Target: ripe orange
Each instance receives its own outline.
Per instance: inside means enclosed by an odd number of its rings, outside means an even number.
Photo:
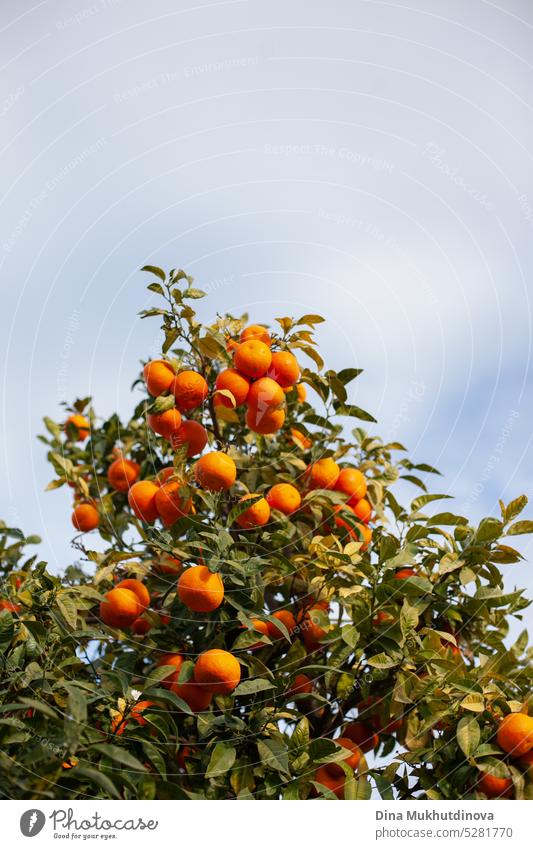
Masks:
[[[286,628],[290,636],[296,628],[296,621],[294,615],[289,610],[281,610],[273,614],[273,617],[281,622]],[[269,622],[268,623],[269,636],[273,639],[285,639],[285,636],[280,629],[276,627],[273,623]]]
[[[265,498],[261,498],[252,505],[246,510],[236,517],[236,523],[239,527],[246,530],[261,527],[268,523],[270,516],[270,506]],[[239,499],[239,504],[256,496],[254,494],[248,494]]]
[[[194,472],[197,481],[202,488],[212,492],[218,492],[230,489],[236,479],[237,473],[236,467],[233,459],[223,452],[215,451],[205,455],[198,460],[195,466]]]
[[[161,574],[176,575],[182,571],[182,564],[180,560],[169,555],[165,554],[160,556],[158,561],[154,565],[155,571]]]
[[[256,619],[252,619],[253,630],[257,631],[266,636],[269,636],[269,623],[262,620]],[[251,645],[246,648],[249,650],[255,650],[260,648],[264,648],[267,644],[259,642]]]
[[[275,380],[283,387],[287,387],[293,385],[298,381],[300,374],[300,370],[297,359],[292,353],[284,351],[273,352],[271,363],[266,375]]]
[[[379,744],[379,736],[374,732],[370,726],[360,721],[354,721],[347,724],[344,728],[343,737],[352,740],[364,753],[376,748]]]
[[[211,573],[207,567],[202,565],[191,566],[183,572],[178,582],[178,595],[182,603],[189,609],[195,612],[204,613],[210,612],[216,609],[221,605],[224,598],[224,587],[222,579],[218,573]]]
[[[509,778],[498,778],[487,773],[484,773],[478,782],[477,786],[480,791],[484,793],[487,797],[492,799],[497,798],[505,798],[512,794],[513,786],[513,781]]]
[[[340,799],[344,799],[344,785],[345,781],[344,774],[341,779],[331,775],[326,766],[321,766],[316,771],[314,775],[314,780],[331,791]]]
[[[131,628],[133,634],[140,635],[144,635],[149,632],[152,626],[148,619],[143,617],[139,617],[133,622]]]
[[[351,739],[344,737],[340,737],[333,742],[347,750],[346,757],[342,759],[351,769],[355,770],[359,763],[361,756],[361,752],[359,748]],[[342,768],[335,762],[327,763],[327,768],[331,775],[338,777],[343,777],[345,773]]]
[[[98,510],[91,504],[87,502],[84,502],[75,507],[71,517],[74,527],[81,532],[88,532],[98,527],[100,520]]]
[[[266,374],[272,362],[272,354],[269,347],[263,342],[255,339],[250,339],[240,344],[235,352],[234,359],[235,367],[246,376],[252,378],[260,378]]]
[[[176,437],[180,430],[182,422],[181,413],[175,407],[162,413],[156,414],[147,414],[147,420],[148,426],[156,433],[162,436],[169,441]]]
[[[220,390],[225,390],[231,392],[235,400],[235,406],[238,407],[246,402],[250,388],[250,381],[246,376],[241,374],[235,368],[229,368],[220,372],[216,379],[214,401],[215,405],[233,408],[232,402],[230,398],[220,393]]]
[[[100,602],[100,618],[107,625],[111,627],[122,628],[126,628],[132,625],[135,620],[141,615],[142,607],[138,597],[135,593],[128,589],[124,588],[115,588],[105,594],[106,601]]]
[[[259,340],[269,347],[271,346],[271,338],[269,332],[265,327],[258,325],[250,325],[243,330],[240,336],[240,342],[242,343],[251,340]]]
[[[304,673],[298,673],[294,678],[293,682],[287,692],[287,695],[291,696],[303,694],[311,694],[313,687],[313,683]]]
[[[21,610],[21,606],[14,603],[8,600],[4,599],[0,599],[0,610],[6,610],[12,613],[17,613]]]
[[[295,428],[291,428],[290,433],[292,438],[301,449],[306,450],[311,449],[313,442],[311,438],[307,436],[301,431]]]
[[[533,718],[524,713],[517,712],[506,715],[500,722],[497,734],[497,741],[499,746],[506,752],[517,758],[520,757],[533,749]]]
[[[161,682],[163,686],[169,689],[171,688],[173,684],[178,683],[180,671],[184,661],[183,655],[178,654],[164,654],[157,663],[157,667],[168,666],[172,666],[175,670],[169,673]]]
[[[298,399],[299,402],[302,403],[306,400],[307,396],[307,390],[305,384],[301,383],[297,383],[296,388]]]
[[[87,417],[79,414],[74,414],[69,416],[65,423],[65,431],[68,433],[69,426],[72,426],[77,432],[77,438],[79,441],[83,441],[88,437],[90,430],[90,423]]]
[[[416,575],[417,574],[415,570],[411,568],[403,568],[396,571],[393,577],[398,580],[402,580],[407,579]]]
[[[207,430],[199,423],[193,420],[183,421],[177,433],[172,440],[172,445],[175,450],[179,450],[183,447],[186,447],[186,456],[189,458],[201,453],[205,447],[208,441],[208,437]]]
[[[209,391],[207,383],[202,375],[197,372],[190,370],[184,370],[176,376],[171,386],[171,391],[175,398],[177,408],[182,412],[188,412],[202,405],[206,399]]]
[[[164,360],[154,360],[149,362],[144,366],[143,373],[144,378],[148,391],[152,396],[156,397],[169,390],[175,375],[174,367],[168,362]]]
[[[212,700],[212,693],[207,691],[205,688],[191,681],[189,681],[181,684],[177,683],[172,684],[170,690],[188,704],[191,710],[196,713],[207,710]]]
[[[372,620],[372,624],[378,627],[382,625],[389,624],[394,621],[394,617],[392,614],[385,611],[378,611],[376,615]]]
[[[301,498],[300,494],[296,488],[290,484],[286,483],[281,483],[273,486],[267,494],[266,499],[271,509],[275,509],[286,515],[290,515],[299,509],[301,505]]]
[[[160,470],[155,477],[155,483],[160,486],[165,483],[173,476],[178,475],[174,466],[167,466]]]
[[[309,466],[306,472],[307,481],[310,489],[334,489],[340,473],[340,470],[336,462],[332,458],[328,457],[319,460]]]
[[[371,518],[372,514],[372,508],[369,502],[364,498],[362,498],[354,503],[352,507],[355,516],[365,523],[368,523]]]
[[[339,476],[335,485],[335,490],[346,494],[349,498],[348,504],[353,507],[352,500],[356,502],[365,497],[367,492],[367,485],[365,476],[359,470],[352,468],[343,468],[340,472]]]
[[[285,403],[285,394],[279,384],[274,380],[268,377],[263,377],[251,384],[247,400],[248,406],[259,412],[266,412],[275,409],[280,409]]]
[[[320,618],[318,614],[321,608],[316,605],[306,612],[301,623],[301,631],[303,640],[306,647],[309,652],[318,650],[321,646],[319,640],[325,636],[327,632],[320,623]]]
[[[159,490],[159,486],[154,481],[137,481],[130,489],[128,493],[128,502],[130,507],[138,518],[146,522],[154,522],[158,517],[158,513],[155,501],[155,497]]]
[[[143,610],[150,606],[150,595],[146,586],[138,579],[126,579],[121,581],[116,585],[115,589],[124,589],[129,590],[136,595]]]
[[[139,725],[143,726],[147,724],[147,720],[144,719],[142,715],[144,711],[155,705],[155,702],[144,700],[138,702],[132,709],[126,719],[121,713],[113,719],[111,725],[111,731],[119,736],[123,734],[127,725],[131,721]]]
[[[169,527],[174,524],[177,520],[189,514],[192,506],[192,500],[188,495],[183,493],[182,486],[178,480],[165,483],[160,487],[155,495],[155,506],[164,526]]]
[[[194,669],[194,681],[213,694],[229,694],[236,688],[240,681],[241,675],[240,665],[236,657],[229,652],[219,649],[211,649],[201,654],[197,660]]]
[[[246,416],[246,423],[251,431],[264,435],[269,435],[275,433],[280,430],[284,423],[286,415],[284,410],[272,409],[274,410],[261,411],[255,408],[249,407]]]
[[[140,466],[136,462],[120,457],[109,465],[107,474],[107,478],[110,486],[115,490],[121,492],[127,492],[131,486],[135,483],[139,476]]]

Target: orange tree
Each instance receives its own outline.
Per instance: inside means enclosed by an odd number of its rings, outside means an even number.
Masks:
[[[77,400],[59,423],[45,418],[47,455],[56,474],[48,489],[63,487],[72,497],[77,561],[58,577],[24,550],[37,541],[2,525],[0,788],[3,796],[19,798],[151,798],[366,799],[373,790],[385,799],[532,798],[533,723],[528,702],[532,677],[525,631],[511,647],[507,639],[511,617],[520,618],[528,603],[520,589],[508,593],[503,584],[504,569],[522,558],[503,538],[533,531],[533,522],[517,519],[528,501],[521,496],[475,526],[450,511],[428,514],[425,507],[448,496],[428,493],[421,477],[438,474],[433,467],[408,461],[401,443],[387,443],[359,427],[347,432],[350,418],[373,422],[371,415],[348,403],[346,386],[360,374],[360,369],[325,370],[313,334],[321,316],[281,317],[276,331],[227,315],[207,327],[199,323],[191,304],[203,295],[184,272],[146,267],[161,305],[140,314],[162,320],[162,358],[146,363],[134,387],[141,395],[129,421],[98,419],[89,399]],[[404,508],[392,492],[399,477],[421,492]],[[317,407],[306,399],[310,388]]]

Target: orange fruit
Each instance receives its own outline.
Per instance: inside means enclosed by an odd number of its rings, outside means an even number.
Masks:
[[[296,628],[296,621],[294,615],[289,610],[281,610],[273,614],[273,617],[281,622],[286,628],[290,636]],[[280,629],[276,627],[273,623],[269,622],[268,623],[269,636],[273,639],[285,639],[285,636]]]
[[[525,767],[529,767],[533,766],[533,749],[532,749],[524,755],[520,757],[519,761],[521,766]]]
[[[250,325],[243,330],[240,336],[240,342],[242,343],[251,340],[259,340],[269,347],[271,346],[271,338],[269,332],[265,327],[258,325]]]
[[[281,483],[273,486],[267,494],[266,499],[271,509],[275,509],[286,515],[290,515],[299,509],[301,505],[301,498],[300,494],[296,488],[290,484],[286,483]]]
[[[202,375],[197,372],[190,370],[184,370],[176,376],[171,386],[171,391],[175,398],[176,406],[180,412],[187,412],[201,406],[207,398],[209,390],[207,382]]]
[[[241,674],[240,666],[236,657],[227,651],[219,649],[211,649],[201,654],[195,663],[194,672],[194,679],[196,683],[206,689],[209,693],[226,695],[232,692],[240,682]]]
[[[84,441],[88,436],[90,432],[90,423],[87,417],[79,414],[74,414],[69,416],[65,423],[64,430],[68,433],[69,426],[72,426],[77,432],[77,439],[80,441]]]
[[[123,588],[115,588],[105,594],[106,601],[100,602],[100,618],[107,625],[111,627],[122,628],[126,628],[132,625],[135,620],[139,617],[142,611],[142,607],[137,595],[129,589]]]
[[[18,613],[22,607],[8,600],[4,599],[0,599],[0,610],[6,610],[12,613]]]
[[[344,774],[341,779],[331,775],[326,766],[321,766],[316,771],[314,775],[314,781],[315,781],[324,786],[331,791],[340,799],[344,799],[344,785],[345,781]]]
[[[307,450],[311,448],[313,443],[312,439],[304,434],[303,432],[295,428],[291,428],[290,433],[293,441],[295,441],[298,446],[304,450]]]
[[[253,407],[249,407],[246,416],[246,423],[250,430],[257,433],[265,435],[270,435],[280,430],[284,423],[286,415],[284,410],[272,409],[274,410],[261,411]]]
[[[215,451],[207,454],[200,458],[196,463],[194,471],[196,480],[202,488],[212,492],[218,492],[230,489],[236,479],[237,473],[236,467],[233,459],[223,452]]]
[[[370,726],[360,721],[354,721],[347,724],[344,729],[343,737],[349,739],[355,743],[363,752],[367,752],[376,748],[379,744],[379,736],[374,732]]]
[[[389,624],[394,621],[394,616],[390,613],[383,611],[378,611],[376,615],[372,620],[372,624],[375,626],[381,626],[379,625]]]
[[[228,397],[220,394],[220,390],[225,390],[231,392],[235,400],[235,406],[238,407],[242,405],[246,402],[250,388],[250,380],[236,369],[232,368],[228,368],[219,373],[215,382],[215,390],[214,401],[215,405],[223,406],[229,408],[233,408],[232,400]]]
[[[352,499],[356,502],[366,496],[367,490],[367,485],[365,476],[359,470],[352,468],[342,468],[335,485],[335,490],[346,494],[349,498],[348,503],[353,506],[351,503]]]
[[[347,750],[346,757],[342,759],[351,769],[355,770],[359,763],[361,756],[361,752],[359,748],[351,739],[344,737],[340,737],[333,742]],[[342,768],[335,762],[327,763],[327,768],[331,775],[338,777],[343,777],[345,774]]]
[[[189,458],[201,453],[205,447],[208,441],[208,434],[206,429],[199,423],[193,420],[183,421],[177,433],[173,438],[172,442],[174,450],[179,450],[183,447],[186,447],[186,456]]]
[[[340,473],[340,470],[337,464],[331,457],[321,459],[308,466],[306,473],[307,480],[310,489],[334,489]]]
[[[75,507],[71,517],[72,523],[76,529],[82,532],[88,532],[98,527],[100,520],[98,510],[91,504],[87,502],[84,502]]]
[[[507,797],[512,793],[513,787],[513,781],[509,778],[498,778],[487,773],[484,773],[477,783],[477,788],[489,798],[503,798]]]
[[[398,580],[402,580],[407,579],[416,575],[417,574],[415,570],[411,568],[403,568],[396,571],[393,577]]]
[[[168,481],[172,476],[178,475],[174,466],[167,466],[160,470],[155,477],[155,483],[160,486]]]
[[[202,565],[191,566],[183,572],[178,582],[178,595],[182,603],[189,609],[195,612],[204,613],[210,612],[216,609],[221,605],[224,598],[224,587],[222,579],[218,573],[211,573],[207,567]]]
[[[307,390],[305,384],[299,382],[296,386],[297,395],[298,399],[299,402],[302,403],[306,400],[307,396]]]
[[[181,684],[177,683],[172,684],[170,690],[187,703],[191,710],[196,713],[207,710],[212,700],[212,693],[207,691],[205,688],[191,681],[189,681]]]
[[[178,682],[180,671],[184,661],[183,655],[178,654],[164,654],[157,663],[157,667],[168,666],[172,666],[175,670],[169,673],[161,682],[163,686],[169,689]]]
[[[180,430],[182,422],[181,414],[178,409],[172,408],[162,413],[156,414],[147,414],[147,424],[154,432],[170,441],[177,436]]]
[[[364,498],[362,498],[354,503],[353,506],[351,505],[354,515],[366,524],[371,519],[372,513],[372,508],[369,502]]]
[[[174,524],[177,520],[189,514],[192,506],[192,500],[187,494],[183,494],[183,488],[179,481],[170,481],[161,486],[155,495],[155,507],[165,527],[169,527]]]
[[[303,694],[311,694],[313,687],[313,683],[304,673],[298,673],[295,677],[287,693],[287,695],[293,696]]]
[[[284,351],[273,352],[271,363],[266,375],[275,380],[283,387],[287,387],[296,383],[300,376],[300,370],[297,359],[292,353]]]
[[[249,392],[247,400],[248,406],[260,412],[266,412],[273,409],[280,409],[285,403],[285,395],[280,385],[275,381],[268,377],[263,377],[252,383]]]
[[[159,490],[159,486],[155,483],[151,481],[137,481],[130,489],[128,493],[128,502],[130,507],[138,518],[146,522],[154,522],[158,517],[158,513],[155,501],[155,497]]]
[[[180,560],[169,555],[165,554],[165,555],[160,556],[159,560],[154,564],[154,567],[157,572],[161,574],[176,575],[182,572],[182,564]]]
[[[255,339],[250,339],[240,344],[235,352],[234,359],[235,367],[246,376],[252,378],[260,378],[266,374],[272,362],[272,354],[269,347],[263,342]]]
[[[304,643],[308,651],[315,651],[321,647],[319,640],[325,636],[327,632],[320,623],[318,612],[322,608],[315,606],[306,612],[300,627]]]
[[[131,629],[133,634],[140,635],[144,635],[149,632],[152,626],[150,622],[144,617],[138,617],[132,624]]]
[[[246,530],[261,527],[268,523],[270,516],[270,508],[266,498],[261,498],[252,505],[246,510],[236,517],[236,523],[239,527]],[[248,494],[239,499],[239,504],[255,497],[256,494]]]
[[[136,462],[120,457],[109,465],[107,474],[108,484],[115,490],[121,492],[127,492],[131,486],[135,483],[139,476],[140,466]]]
[[[506,715],[501,721],[498,728],[497,737],[498,745],[506,752],[517,758],[523,756],[533,748],[533,718],[522,712],[517,712]]]
[[[253,630],[257,631],[266,636],[269,636],[269,623],[262,620],[256,619],[252,619]],[[259,642],[247,647],[248,650],[253,650],[265,647],[267,644]]]
[[[130,721],[142,726],[147,725],[147,720],[144,719],[142,715],[144,711],[155,705],[152,701],[145,700],[143,701],[139,701],[132,709],[126,719],[123,714],[120,714],[113,719],[111,725],[111,731],[119,736],[123,734],[127,725]]]
[[[134,593],[138,599],[142,609],[146,609],[150,604],[150,595],[148,590],[144,584],[138,579],[125,579],[116,584],[115,589],[127,589]]]
[[[169,390],[175,375],[174,367],[168,362],[164,360],[154,360],[149,362],[144,366],[143,373],[144,378],[148,391],[152,396],[156,397]]]

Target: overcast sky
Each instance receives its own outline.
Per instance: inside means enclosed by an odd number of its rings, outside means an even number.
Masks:
[[[353,364],[366,370],[353,387],[351,400],[376,414],[381,434],[404,441],[415,460],[433,463],[446,473],[432,488],[456,495],[456,508],[478,518],[498,512],[497,501],[532,491],[531,273],[533,264],[532,91],[533,8],[529,2],[331,0],[327,4],[290,0],[205,2],[119,0],[3,0],[0,12],[0,162],[2,432],[0,516],[44,537],[42,552],[57,570],[72,559],[69,493],[43,491],[51,475],[36,437],[43,415],[60,416],[59,401],[92,394],[101,415],[131,409],[129,389],[141,359],[156,351],[157,326],[135,318],[147,304],[143,263],[185,267],[211,296],[201,304],[201,317],[247,309],[256,322],[286,313],[321,312],[328,320],[318,333],[328,363],[337,368]],[[509,585],[533,587],[531,563],[507,568]]]

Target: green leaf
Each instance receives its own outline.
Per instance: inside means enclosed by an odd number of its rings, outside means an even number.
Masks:
[[[266,766],[277,771],[285,774],[289,774],[288,759],[288,752],[286,746],[279,740],[272,738],[258,741],[257,745],[259,756]]]
[[[41,701],[31,698],[24,697],[20,697],[20,701],[25,705],[32,708],[37,711],[43,713],[44,715],[54,719],[59,719],[58,714],[47,704]]]
[[[401,657],[391,657],[383,651],[370,657],[367,661],[367,664],[378,669],[387,669],[398,665],[401,661]]]
[[[313,314],[306,314],[299,319],[296,323],[297,325],[304,324],[310,326],[321,323],[325,322],[325,318],[319,315]]]
[[[155,266],[147,265],[143,267],[142,266],[141,271],[145,271],[153,274],[160,278],[162,281],[166,281],[166,275],[164,271],[160,268]]]
[[[174,396],[170,395],[160,395],[150,404],[149,411],[150,413],[155,415],[160,414],[174,408],[175,406],[175,400]]]
[[[416,498],[412,501],[410,506],[411,512],[418,512],[422,507],[431,502],[437,500],[444,499],[448,499],[452,497],[446,494],[426,494]]]
[[[305,715],[297,724],[291,737],[289,743],[289,748],[291,752],[300,752],[308,747],[310,736],[310,732],[309,721]]]
[[[179,331],[176,327],[172,329],[167,331],[165,335],[165,339],[162,348],[162,352],[165,353],[170,349],[176,340],[179,336]]]
[[[337,375],[338,378],[345,386],[357,377],[363,372],[363,369],[353,368],[345,368],[338,372]]]
[[[373,422],[377,421],[371,414],[356,405],[350,404],[333,404],[338,415],[353,417],[364,421]]]
[[[528,499],[526,495],[522,495],[511,501],[503,511],[503,517],[506,522],[512,521],[517,516],[521,513],[528,503]]]
[[[228,516],[227,522],[227,526],[230,527],[240,515],[263,498],[265,496],[258,494],[244,501],[240,501],[233,507]]]
[[[196,299],[200,299],[205,297],[206,293],[200,289],[194,288],[189,288],[183,291],[183,298]]]
[[[525,521],[520,521],[510,526],[510,528],[506,531],[505,535],[510,536],[533,533],[533,521],[529,520],[523,520]]]
[[[402,609],[400,615],[400,624],[403,636],[405,637],[417,627],[419,619],[419,616],[417,608],[409,604],[407,598],[404,598]]]
[[[465,716],[459,721],[456,732],[458,744],[466,757],[471,757],[479,745],[481,734],[479,724],[474,716]]]
[[[309,748],[309,754],[312,760],[316,763],[327,761],[336,754],[338,747],[332,740],[324,738],[319,738],[312,741]]]
[[[104,743],[92,745],[91,750],[99,752],[114,761],[134,770],[144,772],[146,769],[141,762],[126,749],[116,745]]]
[[[216,778],[224,774],[230,770],[235,762],[236,756],[236,752],[235,748],[219,741],[215,746],[211,756],[205,776],[208,779]]]
[[[240,683],[234,692],[234,696],[247,696],[265,690],[272,689],[274,685],[268,680],[260,678],[255,678],[253,679],[245,680]]]
[[[500,521],[491,517],[488,517],[481,520],[475,535],[475,542],[491,542],[497,539],[501,534],[503,530],[503,523]]]
[[[61,614],[71,629],[75,630],[77,623],[78,612],[76,604],[73,598],[69,595],[67,591],[61,591],[56,598],[56,603]]]
[[[75,771],[75,775],[77,779],[81,778],[85,778],[91,783],[101,787],[107,795],[120,800],[121,797],[113,782],[101,771],[87,767],[80,767],[78,766]]]
[[[2,610],[0,613],[0,650],[4,651],[10,644],[14,634],[14,618],[8,610]]]
[[[461,706],[468,710],[476,713],[480,713],[484,711],[485,707],[483,696],[480,694],[473,693],[466,696],[461,702]]]

